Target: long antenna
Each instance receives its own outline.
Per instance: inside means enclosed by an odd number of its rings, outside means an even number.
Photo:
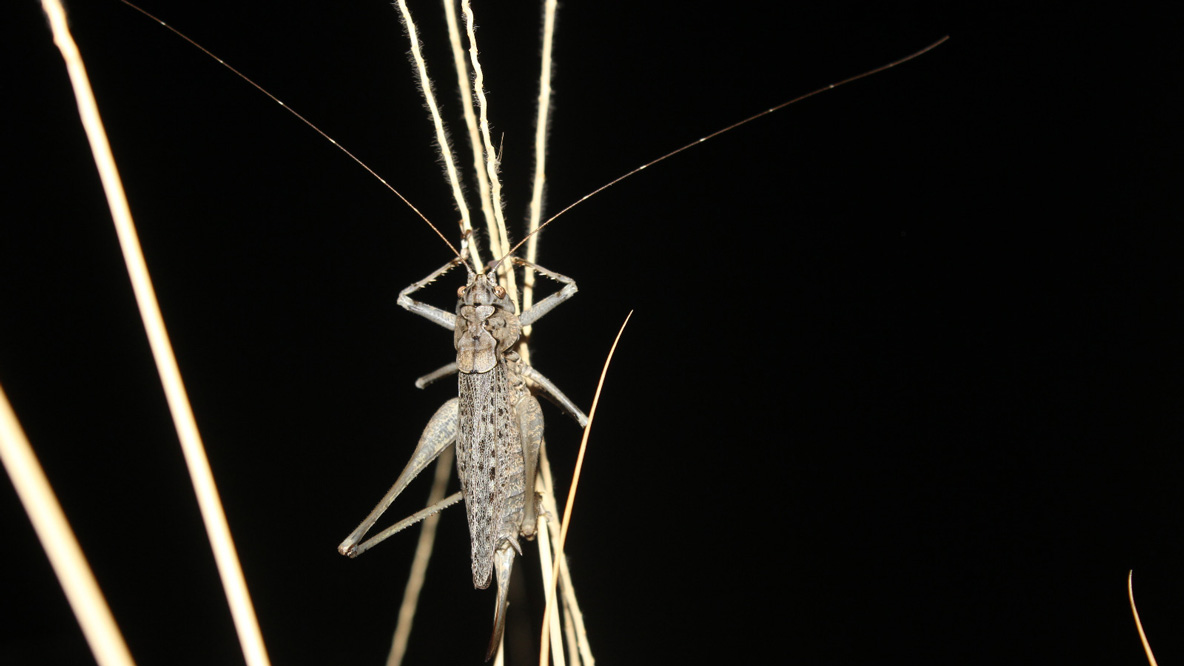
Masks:
[[[462,258],[460,253],[425,215],[403,195],[360,159],[313,123],[247,76],[174,27],[127,0],[120,0],[126,5],[155,21],[211,58],[268,97],[324,138],[368,172],[401,200],[432,229],[458,258]]]
[[[522,239],[504,256],[495,263],[494,268],[535,235],[552,223],[558,218],[590,198],[628,178],[656,164],[723,134],[728,132],[794,104],[852,82],[877,74],[923,55],[948,40],[950,36],[945,36],[918,51],[889,63],[850,77],[799,96],[743,119],[669,152],[627,172],[592,191],[564,208]]]

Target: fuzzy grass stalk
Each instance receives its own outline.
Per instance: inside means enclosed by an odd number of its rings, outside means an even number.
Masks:
[[[418,33],[405,0],[399,0],[398,5],[410,44],[422,95],[429,110],[433,123],[437,145],[446,167],[447,179],[451,187],[461,218],[462,256],[466,243],[472,234],[470,213],[461,191],[460,181],[445,127],[439,113],[439,107],[436,101],[432,83],[427,71],[427,64],[422,54]],[[469,253],[474,263],[481,265],[478,249],[475,245],[470,245]]]

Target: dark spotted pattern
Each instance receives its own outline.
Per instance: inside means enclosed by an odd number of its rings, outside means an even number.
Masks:
[[[479,588],[487,587],[491,579],[494,552],[504,540],[516,540],[522,519],[524,503],[524,463],[517,418],[512,417],[518,392],[510,390],[505,363],[500,361],[494,369],[486,373],[459,373],[460,401],[456,447],[458,470],[465,498],[471,541],[472,568],[474,585]]]

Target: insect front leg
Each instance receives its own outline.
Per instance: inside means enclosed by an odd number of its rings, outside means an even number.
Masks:
[[[568,300],[578,292],[578,288],[574,279],[554,272],[521,259],[513,258],[514,262],[532,269],[563,284],[563,288],[558,292],[552,294],[536,303],[522,313],[519,317],[520,324],[524,327],[533,324],[560,304]]]
[[[338,547],[339,553],[354,558],[401,529],[459,500],[459,493],[414,515],[415,520],[403,521],[375,536],[363,543],[359,543],[376,521],[410,482],[448,446],[456,439],[459,405],[458,398],[453,398],[442,405],[429,421],[410,460],[394,484],[372,511]]]
[[[563,288],[558,292],[551,294],[528,309],[519,316],[519,322],[524,327],[533,324],[560,304],[568,300],[579,291],[574,279],[514,257],[514,262],[528,267],[563,284]],[[574,418],[581,427],[586,427],[588,417],[552,382],[532,367],[522,367],[521,375],[544,392],[558,405]]]
[[[456,322],[456,314],[413,299],[409,295],[422,289],[450,270],[463,263],[460,259],[456,258],[435,271],[425,278],[407,287],[400,292],[397,303],[409,311],[419,315],[451,331],[455,330]]]

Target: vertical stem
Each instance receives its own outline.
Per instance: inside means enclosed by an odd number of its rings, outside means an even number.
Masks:
[[[60,4],[47,0],[43,4],[54,32],[55,40],[65,59],[82,120],[108,201],[137,302],[195,491],[205,526],[246,661],[250,666],[267,666],[269,662],[253,607],[219,496],[155,295],[121,182],[81,57],[69,33],[65,16]]]

